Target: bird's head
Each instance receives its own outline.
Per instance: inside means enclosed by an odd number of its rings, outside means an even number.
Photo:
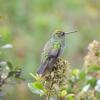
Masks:
[[[56,30],[53,34],[53,36],[58,37],[60,38],[65,36],[65,32]]]
[[[68,34],[78,32],[76,31],[72,31],[68,32],[60,31],[56,30],[58,31],[54,32],[53,36],[61,38]]]

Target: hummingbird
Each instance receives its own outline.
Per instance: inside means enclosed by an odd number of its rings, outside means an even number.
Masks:
[[[48,70],[51,71],[52,70],[52,66],[55,62],[58,57],[62,55],[65,47],[65,36],[68,34],[77,32],[78,31],[65,32],[61,31],[57,31],[53,33],[51,37],[47,42],[44,47],[41,54],[41,61],[39,69],[37,72],[39,74],[43,75],[47,69]]]

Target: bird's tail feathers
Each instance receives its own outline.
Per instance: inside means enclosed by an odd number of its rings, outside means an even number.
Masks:
[[[40,66],[38,71],[36,72],[39,74],[43,75],[47,67],[48,63],[49,62],[46,62]]]

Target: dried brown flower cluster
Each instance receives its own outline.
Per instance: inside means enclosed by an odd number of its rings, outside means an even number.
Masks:
[[[87,56],[85,58],[85,63],[84,64],[87,71],[90,67],[95,66],[99,68],[100,68],[100,42],[99,42],[95,40],[93,42],[89,44],[88,51],[89,49]],[[100,70],[99,70],[96,72],[91,73],[92,76],[98,78],[100,78]]]
[[[47,91],[48,89],[49,92],[52,91],[51,93],[53,93],[56,94],[54,93],[60,94],[57,92],[64,90],[62,89],[66,88],[68,77],[69,79],[69,72],[70,74],[69,66],[70,66],[68,62],[69,61],[67,61],[64,59],[60,57],[60,58],[57,59],[55,63],[52,67],[53,68],[51,72],[47,71],[46,72],[44,76],[43,77],[43,83]]]
[[[89,51],[86,57],[85,58],[85,66],[88,67],[92,65],[100,66],[100,42],[99,42],[95,40],[91,43],[90,42],[88,49]]]
[[[77,100],[97,100],[95,96],[95,95],[94,91],[90,90],[92,91],[89,91],[85,93],[81,93],[76,99]]]

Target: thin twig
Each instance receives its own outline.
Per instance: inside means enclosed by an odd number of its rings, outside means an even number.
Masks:
[[[49,100],[50,99],[50,95],[48,94],[46,98],[46,100]]]
[[[59,97],[59,100],[65,100],[65,97]]]

